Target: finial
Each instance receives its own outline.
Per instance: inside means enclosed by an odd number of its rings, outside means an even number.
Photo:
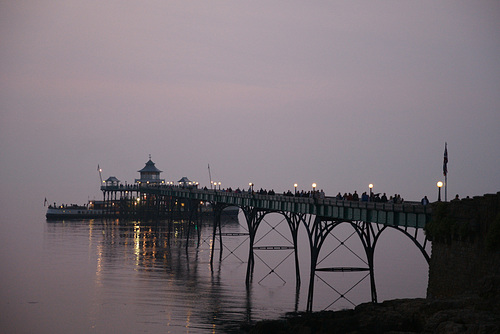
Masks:
[[[151,154],[149,154],[149,160],[151,160]]]

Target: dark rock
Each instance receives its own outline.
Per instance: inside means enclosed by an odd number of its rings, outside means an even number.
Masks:
[[[247,326],[245,332],[257,334],[262,333],[295,333],[299,334],[348,333],[366,334],[390,333],[500,333],[500,313],[496,312],[497,308],[484,309],[485,299],[473,295],[444,300],[420,299],[406,299],[385,301],[379,304],[367,303],[359,305],[353,310],[334,311],[311,313],[292,313],[279,320],[268,320],[257,323],[251,326]]]

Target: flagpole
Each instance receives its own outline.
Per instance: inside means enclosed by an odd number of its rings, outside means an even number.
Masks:
[[[99,173],[100,181],[100,187],[101,187],[103,182],[102,179],[102,170],[99,166],[99,165],[98,163],[97,169]]]
[[[212,190],[212,184],[211,173],[209,164],[208,163],[208,167],[209,179],[211,188]]]
[[[447,175],[445,175],[445,202],[447,202]]]
[[[448,171],[447,167],[448,159],[447,144],[445,141],[445,151],[446,161],[446,165],[445,182],[445,202],[447,202],[447,177]]]
[[[448,171],[447,167],[448,161],[447,142],[445,142],[445,147],[443,161],[443,174],[445,178],[445,203],[447,200],[447,177]]]

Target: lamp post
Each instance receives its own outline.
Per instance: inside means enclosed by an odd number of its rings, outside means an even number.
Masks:
[[[251,182],[250,181],[249,185],[251,188],[252,194],[253,192],[253,188],[254,184]]]
[[[315,183],[312,184],[313,191],[314,193],[317,185],[316,183]]]
[[[221,182],[219,180],[218,184],[219,186],[219,190],[221,190]]]
[[[369,185],[370,199],[372,197],[373,189],[374,185],[370,183]]]
[[[441,202],[441,187],[443,186],[443,182],[439,181],[437,182],[438,192],[438,201]]]
[[[296,197],[297,193],[297,189],[298,185],[299,184],[295,183],[294,184],[295,193],[294,193]]]

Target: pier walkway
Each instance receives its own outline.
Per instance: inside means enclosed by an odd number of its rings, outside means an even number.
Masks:
[[[265,195],[248,192],[230,192],[222,190],[189,188],[185,188],[174,186],[102,186],[101,191],[106,192],[135,192],[163,196],[168,196],[181,199],[202,201],[206,202],[224,204],[228,206],[247,207],[253,207],[257,209],[292,213],[297,214],[311,214],[334,220],[355,221],[362,221],[392,226],[399,226],[417,228],[424,228],[431,217],[432,211],[430,205],[422,205],[418,202],[406,202],[399,204],[391,203],[338,200],[334,197],[300,197],[277,194],[273,195]]]

